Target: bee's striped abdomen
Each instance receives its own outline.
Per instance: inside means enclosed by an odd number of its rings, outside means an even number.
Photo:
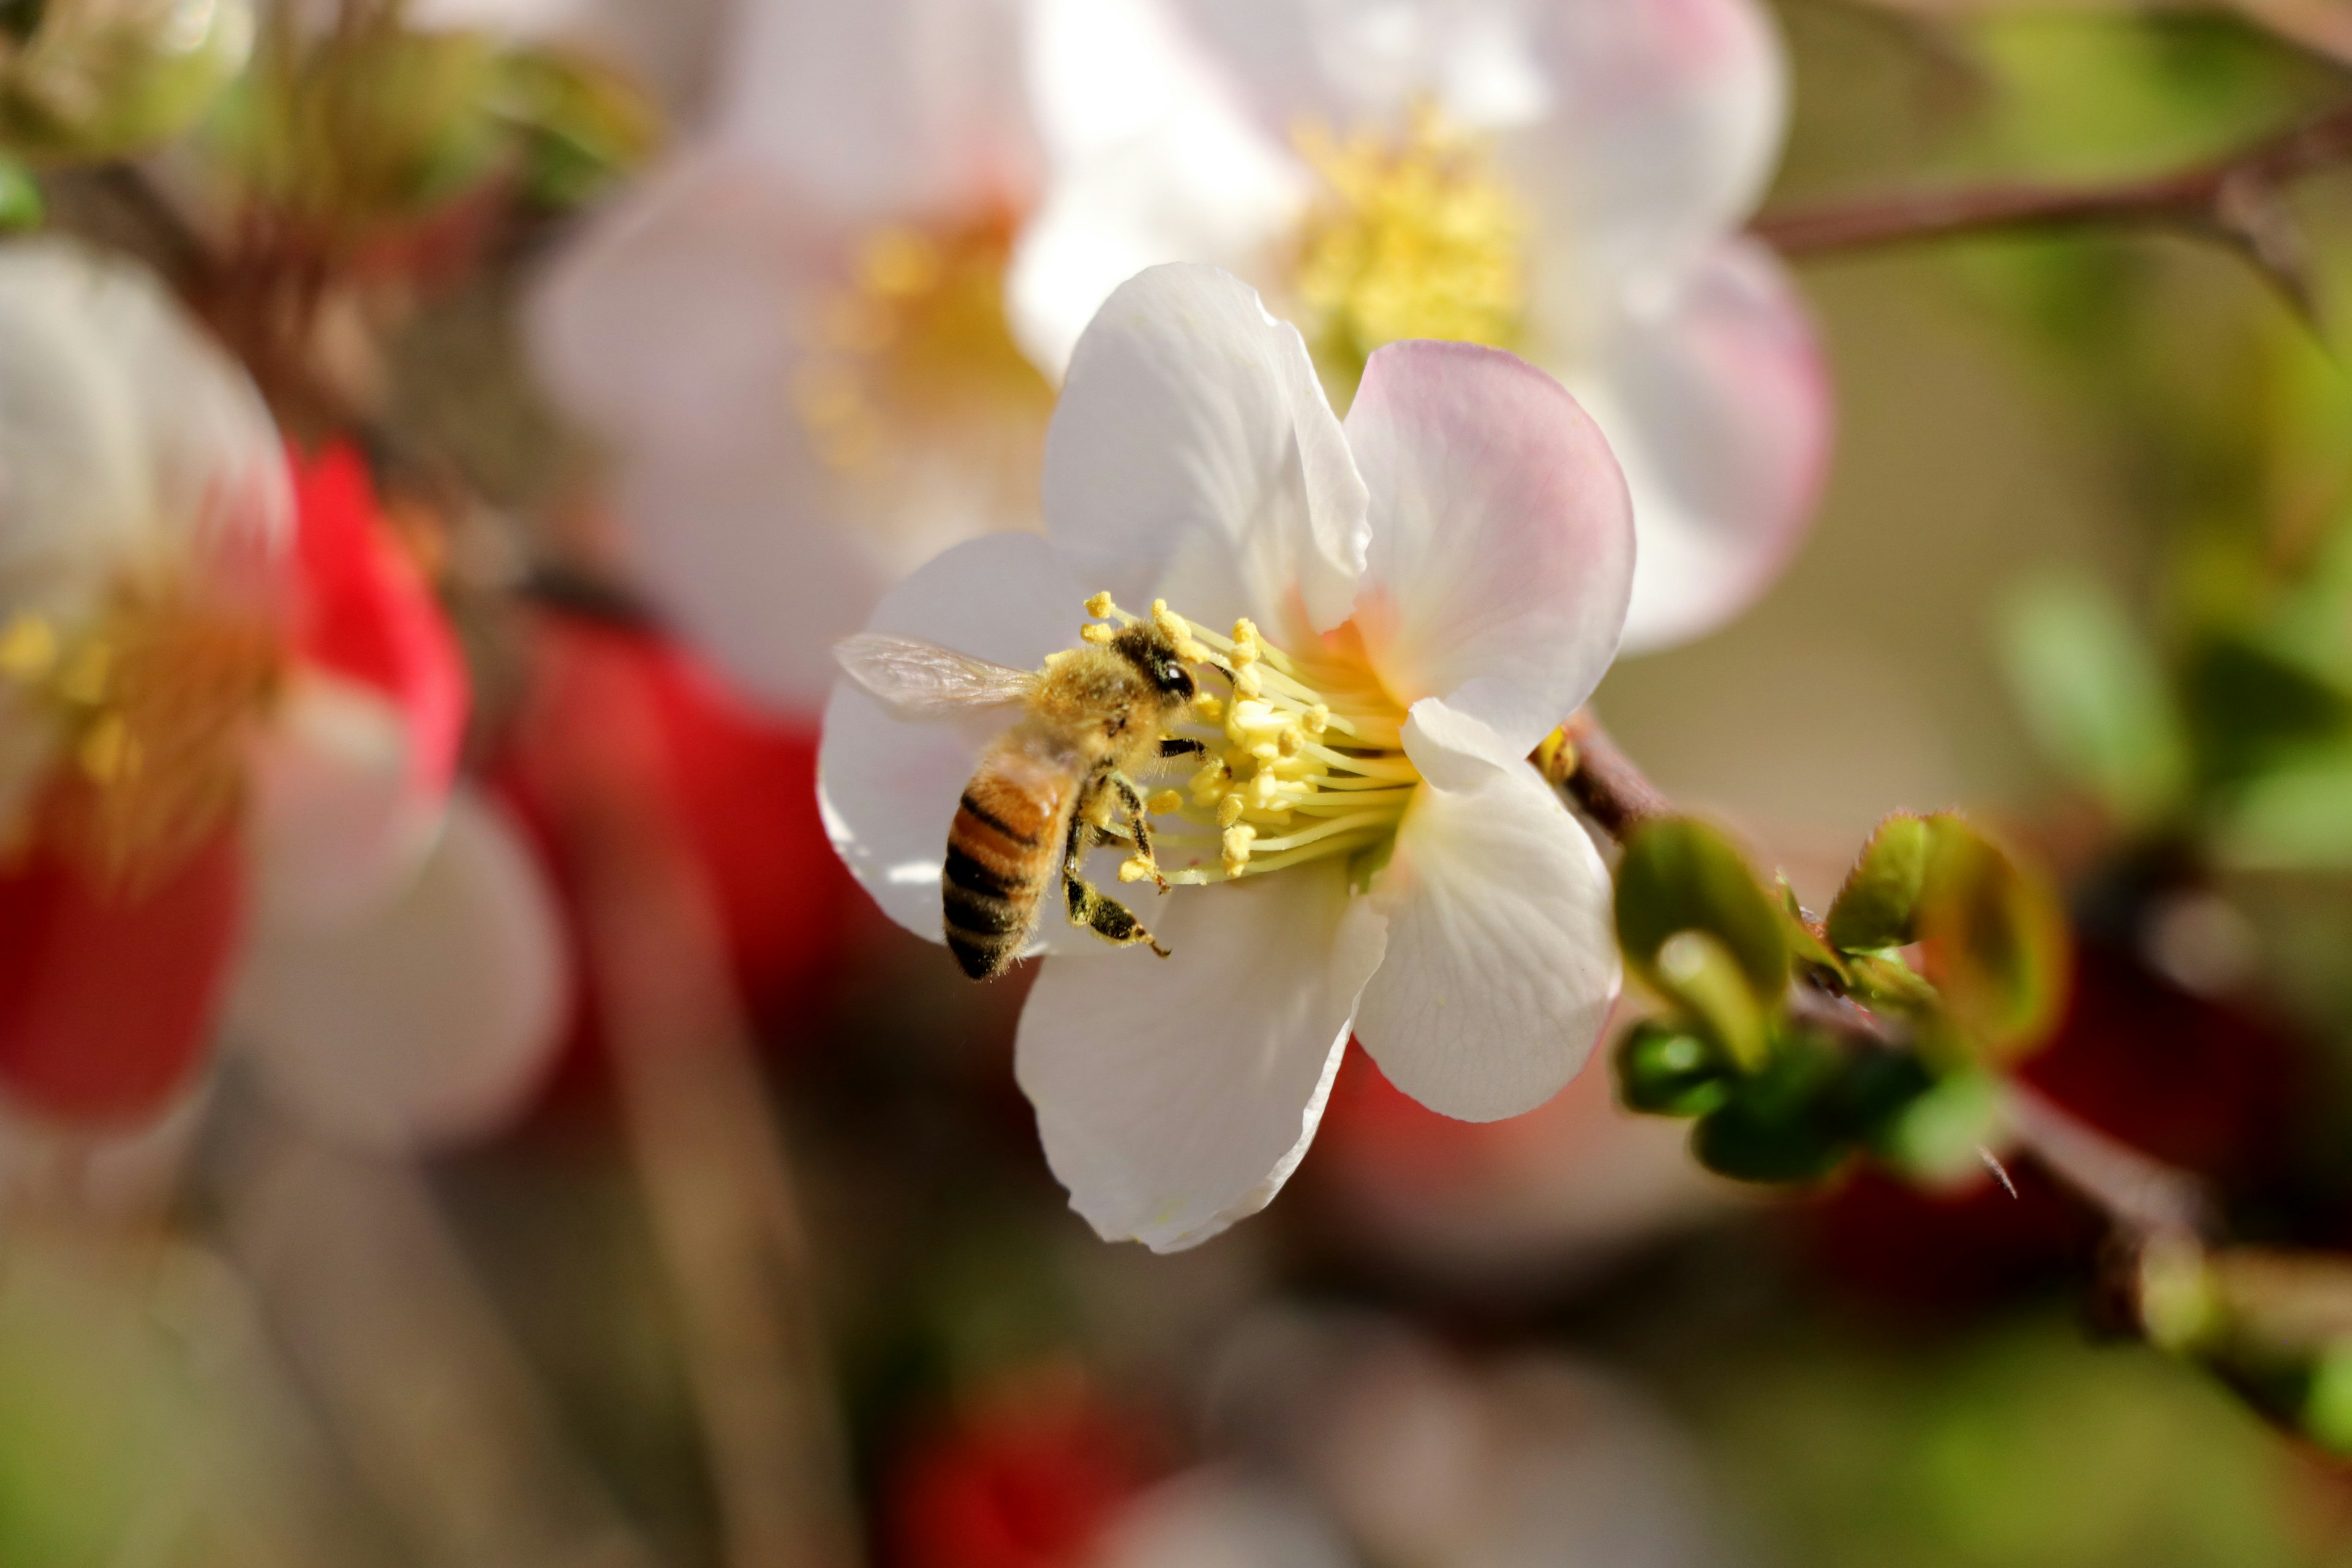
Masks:
[[[1043,891],[1058,867],[1073,785],[1067,772],[1006,743],[991,751],[965,789],[950,833],[942,879],[944,935],[965,973],[981,980],[1000,973],[1015,960],[1035,926]]]

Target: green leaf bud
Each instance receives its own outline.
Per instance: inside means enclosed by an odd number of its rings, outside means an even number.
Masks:
[[[1675,1117],[1701,1116],[1723,1102],[1730,1068],[1720,1052],[1698,1032],[1669,1020],[1652,1019],[1637,1023],[1620,1038],[1613,1059],[1619,1099],[1627,1109],[1640,1113]]]
[[[1647,823],[1630,837],[1616,873],[1615,910],[1620,943],[1633,972],[1663,994],[1677,994],[1660,969],[1661,952],[1679,932],[1701,932],[1720,946],[1759,1007],[1775,1006],[1789,979],[1789,952],[1780,914],[1738,850],[1718,830],[1690,818],[1670,817]]]

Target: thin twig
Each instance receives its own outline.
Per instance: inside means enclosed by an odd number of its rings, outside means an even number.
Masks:
[[[2184,171],[2104,185],[2057,185],[2015,183],[1885,195],[1759,216],[1751,232],[1787,256],[1813,256],[1979,233],[2122,224],[2172,226],[2230,244],[2308,310],[2312,294],[2300,230],[2284,202],[2283,188],[2299,177],[2352,159],[2352,105],[2347,103],[2214,162]]]
[[[1589,710],[1581,710],[1564,728],[1568,742],[1557,752],[1548,770],[1556,784],[1565,787],[1582,810],[1609,836],[1621,841],[1643,822],[1673,814],[1671,801],[1617,745]]]

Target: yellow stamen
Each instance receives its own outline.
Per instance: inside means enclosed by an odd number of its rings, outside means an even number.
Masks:
[[[817,458],[846,481],[888,489],[925,473],[938,452],[951,452],[983,487],[1011,506],[1034,496],[1037,469],[1034,435],[1051,411],[1052,388],[1013,342],[1003,309],[1003,281],[1020,216],[1009,207],[989,208],[944,223],[887,225],[868,232],[850,247],[840,285],[817,300],[800,326],[808,353],[792,385],[793,407]]]
[[[1513,348],[1522,335],[1527,289],[1523,251],[1527,225],[1519,204],[1493,171],[1491,147],[1449,125],[1433,105],[1416,106],[1398,138],[1360,133],[1342,142],[1322,125],[1303,125],[1293,139],[1326,189],[1303,223],[1297,244],[1295,281],[1305,332],[1333,401],[1345,406],[1374,350],[1402,338],[1438,338]]]
[[[243,784],[247,725],[272,699],[286,658],[280,628],[266,606],[224,607],[176,583],[125,584],[88,628],[68,637],[37,617],[20,617],[0,635],[0,668],[58,728],[65,767],[31,830],[90,863],[102,878],[136,884],[163,875],[209,837],[236,807]]]
[[[1232,682],[1230,698],[1196,697],[1176,732],[1202,743],[1209,754],[1181,791],[1162,790],[1148,803],[1153,815],[1181,816],[1194,830],[1161,831],[1165,841],[1215,847],[1215,862],[1154,870],[1171,882],[1202,883],[1261,874],[1324,857],[1373,851],[1391,837],[1416,795],[1421,775],[1401,749],[1403,708],[1383,689],[1350,633],[1336,634],[1309,655],[1278,649],[1246,618],[1236,622],[1228,639],[1153,602],[1151,623],[1171,643],[1203,655],[1193,660]],[[1133,622],[1105,595],[1086,606],[1097,617]]]

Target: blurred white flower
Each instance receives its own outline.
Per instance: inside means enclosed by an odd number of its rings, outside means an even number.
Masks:
[[[1769,253],[1738,234],[1771,173],[1785,118],[1785,65],[1768,15],[1749,0],[1041,0],[1031,49],[1033,88],[1052,175],[1044,209],[1024,236],[1008,286],[1017,332],[1038,363],[1056,370],[1097,304],[1137,269],[1163,260],[1214,261],[1262,288],[1276,310],[1300,322],[1335,399],[1343,405],[1370,350],[1400,338],[1467,339],[1513,350],[1559,377],[1593,413],[1622,463],[1633,497],[1642,554],[1625,638],[1629,651],[1664,646],[1708,632],[1747,606],[1780,570],[1809,523],[1825,464],[1832,406],[1811,327],[1790,282]]]
[[[1170,1250],[1202,1241],[1267,1203],[1306,1152],[1351,1028],[1395,1084],[1431,1108],[1472,1121],[1520,1114],[1555,1094],[1583,1063],[1618,987],[1606,872],[1591,842],[1525,758],[1589,694],[1615,654],[1632,570],[1633,539],[1622,479],[1597,429],[1557,384],[1507,354],[1465,344],[1402,343],[1374,355],[1344,429],[1329,410],[1298,332],[1266,315],[1249,289],[1211,267],[1154,268],[1115,292],[1077,348],[1047,447],[1045,539],[999,534],[951,549],[885,597],[873,626],[1026,669],[1072,641],[1080,606],[1098,589],[1139,605],[1161,600],[1235,670],[1232,694],[1197,708],[1209,755],[1185,801],[1168,791],[1161,865],[1181,887],[1141,916],[1175,956],[1164,963],[1065,928],[1044,946],[1088,955],[1046,965],[1023,1015],[1016,1063],[1055,1171],[1098,1232]],[[987,734],[907,721],[845,681],[827,710],[819,788],[837,848],[887,913],[917,933],[940,940],[943,840]]]
[[[1355,1564],[1410,1563],[1431,1568],[1723,1568],[1739,1559],[1726,1542],[1700,1458],[1673,1420],[1637,1389],[1594,1367],[1556,1355],[1528,1355],[1488,1365],[1466,1363],[1381,1320],[1333,1320],[1287,1314],[1253,1319],[1230,1342],[1218,1381],[1239,1392],[1220,1421],[1234,1453],[1139,1497],[1111,1526],[1094,1568],[1347,1568]]]
[[[252,384],[145,273],[61,241],[0,247],[0,813],[12,850],[0,883],[0,1089],[22,1111],[76,1125],[133,1130],[161,1115],[189,1086],[221,1012],[270,1087],[326,1130],[393,1142],[471,1131],[511,1108],[551,1047],[564,993],[550,899],[503,819],[452,782],[466,700],[462,665],[428,589],[382,530],[363,471],[348,450],[306,464],[294,486],[279,436]]]
[[[536,358],[557,401],[605,443],[615,465],[614,502],[631,563],[659,604],[743,686],[777,704],[814,708],[832,681],[829,644],[861,623],[883,587],[948,544],[989,530],[1034,526],[1037,462],[1052,393],[1011,339],[1000,297],[1007,258],[1036,191],[1038,161],[1021,85],[1022,0],[750,0],[738,14],[709,130],[594,222],[543,279],[530,319]]]

